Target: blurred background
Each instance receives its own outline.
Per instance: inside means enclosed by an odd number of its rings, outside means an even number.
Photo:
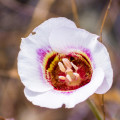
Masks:
[[[63,106],[62,108],[56,109],[51,109],[43,108],[36,106],[32,105],[25,97],[23,91],[24,87],[19,78],[17,71],[17,57],[21,40],[21,37],[26,37],[34,28],[47,19],[53,17],[66,17],[76,22],[77,26],[84,29],[88,30],[88,31],[100,35],[100,29],[105,12],[109,1],[107,0],[75,0],[75,4],[72,0],[0,0],[0,120],[96,120],[93,114],[89,108],[86,102],[81,103],[77,105],[71,109],[67,109]],[[107,48],[109,52],[111,59],[112,65],[114,72],[114,78],[113,85],[110,91],[105,94],[105,102],[106,120],[120,120],[120,0],[113,0],[111,6],[110,10],[105,23],[103,31],[103,43]],[[101,112],[101,95],[93,95],[91,98],[96,104]]]

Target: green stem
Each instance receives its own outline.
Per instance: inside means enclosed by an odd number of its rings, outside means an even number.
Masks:
[[[97,120],[103,120],[103,118],[100,113],[95,104],[89,99],[88,98],[87,102],[94,115],[96,116]]]

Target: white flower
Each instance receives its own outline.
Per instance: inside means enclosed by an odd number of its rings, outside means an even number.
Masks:
[[[25,87],[24,93],[28,100],[34,104],[43,107],[54,108],[58,108],[65,104],[67,108],[72,108],[77,104],[84,101],[90,96],[95,93],[102,94],[108,91],[112,85],[113,77],[113,72],[110,61],[109,55],[105,46],[96,39],[100,36],[90,33],[83,29],[77,28],[75,24],[71,21],[65,18],[59,17],[61,18],[52,18],[46,21],[34,29],[35,34],[31,34],[27,37],[22,39],[20,50],[18,57],[18,70],[21,80]]]

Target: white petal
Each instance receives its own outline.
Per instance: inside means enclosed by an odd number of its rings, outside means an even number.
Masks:
[[[76,28],[64,28],[57,29],[51,33],[50,38],[49,37],[50,44],[53,50],[54,50],[61,53],[67,53],[73,50],[79,50],[86,53],[90,59],[94,68],[98,68],[98,67],[102,68],[105,73],[105,78],[102,85],[100,87],[96,92],[97,93],[102,94],[108,91],[110,88],[112,84],[113,78],[113,73],[110,61],[109,55],[105,47],[97,40],[98,36],[94,34],[92,34],[82,29]],[[104,86],[105,86],[105,88],[101,87]]]
[[[94,43],[95,44],[94,42],[97,38],[98,36],[94,34],[92,34],[88,32],[83,29],[76,28],[72,28],[62,27],[64,28],[60,28],[53,31],[52,32],[50,35],[49,39],[50,43],[50,45],[54,51],[56,51],[60,53],[63,53],[68,52],[72,49],[77,49],[82,50],[86,48],[88,48],[88,44],[90,47],[92,44],[92,47]]]
[[[66,107],[69,108],[73,107],[77,104],[84,101],[93,94],[94,94],[97,89],[102,83],[104,79],[104,73],[102,69],[100,68],[98,68],[94,70],[91,81],[86,85],[78,89],[74,92],[72,93],[74,94],[70,94],[67,102],[66,103]]]
[[[35,55],[36,50],[41,48],[45,50],[49,50],[49,51],[51,50],[48,39],[49,39],[49,34],[50,36],[51,31],[57,28],[64,27],[76,28],[76,26],[72,21],[68,19],[63,17],[58,17],[60,18],[52,18],[47,20],[34,29],[34,30],[32,31],[36,33],[33,35],[30,34],[27,38],[24,38],[22,39],[20,47],[24,54],[28,55],[32,57],[34,57],[31,55]]]
[[[110,62],[110,58],[107,50],[103,45],[103,43],[102,45],[99,41],[96,45],[96,46],[92,52],[93,60],[95,61],[93,61],[95,64],[96,69],[98,67],[100,67],[104,70],[105,76],[104,80],[101,86],[97,89],[96,93],[101,94],[102,94],[108,91],[111,87],[113,80],[113,70]]]
[[[25,95],[29,101],[30,101],[35,105],[43,107],[52,108],[58,108],[62,107],[62,106],[65,102],[63,101],[66,101],[66,95],[65,97],[63,93],[63,95],[58,93],[58,92],[54,90],[42,93],[38,93],[28,90],[30,89],[25,88],[24,91]]]
[[[49,89],[54,88],[50,85],[49,85],[43,77],[42,64],[43,59],[46,53],[51,50],[48,39],[50,32],[54,29],[58,28],[62,26],[65,26],[76,27],[74,23],[71,21],[65,18],[53,18],[46,21],[33,30],[35,33],[34,35],[30,34],[27,38],[23,38],[21,42],[20,49],[21,49],[19,54],[18,57],[18,70],[21,80],[25,86],[31,90],[41,92],[51,90]]]
[[[58,108],[62,106],[64,104],[65,104],[67,108],[71,108],[75,106],[77,104],[87,99],[90,95],[94,94],[94,93],[96,90],[101,84],[104,78],[104,74],[102,70],[102,69],[97,68],[99,69],[97,69],[95,70],[92,77],[91,82],[84,86],[74,91],[69,93],[57,91],[55,90],[47,91],[49,92],[39,93],[33,92],[25,88],[24,92],[26,97],[30,101],[34,104],[42,107],[54,108]]]
[[[44,79],[43,74],[42,66],[39,59],[39,54],[38,56],[37,50],[39,50],[39,46],[34,39],[25,38],[23,39],[22,40],[20,48],[21,48],[21,49],[18,56],[18,72],[20,76],[22,82],[25,86],[31,90],[40,92],[47,91],[53,89],[53,87],[52,86],[48,84],[47,80]],[[44,48],[44,52],[47,48],[47,46],[45,50]],[[42,55],[41,56],[42,58]]]
[[[107,91],[108,91],[112,84],[110,85],[107,80],[104,80],[100,87],[97,89],[95,93],[99,94],[103,94]],[[111,79],[111,78],[110,77],[110,79]],[[111,83],[112,83],[112,82],[111,81]]]
[[[43,75],[43,71],[41,66],[38,60],[36,59],[38,58],[30,58],[26,56],[24,56],[24,53],[23,55],[22,50],[19,54],[18,59],[18,72],[20,76],[22,83],[28,88],[33,91],[40,92],[48,91],[49,90],[53,89],[53,87],[47,82],[48,81],[44,79]]]
[[[49,36],[52,30],[54,30],[58,28],[63,27],[76,28],[76,26],[74,22],[64,17],[59,17],[57,18],[51,18],[47,20],[34,29],[33,32],[37,32],[36,33],[40,31],[41,31],[41,29],[48,34],[45,36]]]
[[[28,37],[32,42],[36,44],[39,48],[49,46],[49,36],[52,31],[53,30],[57,29],[61,27],[63,27],[76,28],[76,25],[70,20],[66,18],[62,17],[57,17],[59,18],[52,18],[47,20],[34,29],[34,30],[32,31],[36,33],[33,35],[30,34]]]

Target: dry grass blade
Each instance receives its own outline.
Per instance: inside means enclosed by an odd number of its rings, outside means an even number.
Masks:
[[[110,0],[105,13],[102,23],[100,30],[100,42],[102,42],[102,33],[105,22],[108,15],[108,13],[110,9],[112,1],[113,0]],[[102,96],[102,104],[101,104],[103,112],[103,120],[105,120],[105,112],[104,99],[104,93]]]
[[[105,22],[108,15],[108,11],[109,12],[112,1],[113,0],[110,0],[106,11],[103,19],[100,31],[100,42],[102,42],[102,33]]]

